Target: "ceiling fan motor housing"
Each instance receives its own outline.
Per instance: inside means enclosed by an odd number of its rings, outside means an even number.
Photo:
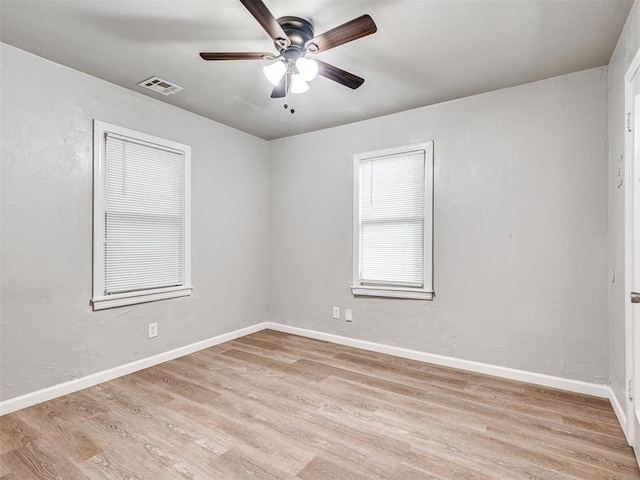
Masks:
[[[286,34],[291,42],[288,47],[284,47],[275,40],[274,44],[276,48],[287,61],[294,62],[298,58],[304,55],[305,51],[305,44],[314,37],[314,30],[311,22],[302,18],[293,16],[285,16],[277,19],[278,23]]]

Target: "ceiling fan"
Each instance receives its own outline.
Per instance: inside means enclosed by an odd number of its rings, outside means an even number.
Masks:
[[[212,61],[223,60],[275,60],[263,69],[266,77],[274,86],[271,98],[284,98],[289,93],[301,93],[309,89],[307,82],[319,75],[355,90],[364,83],[364,79],[330,64],[317,60],[306,58],[307,54],[319,53],[377,32],[377,26],[369,15],[363,15],[314,37],[313,23],[305,19],[293,16],[286,16],[276,19],[261,0],[240,0],[273,40],[278,53],[277,55],[267,52],[200,52],[201,59]]]

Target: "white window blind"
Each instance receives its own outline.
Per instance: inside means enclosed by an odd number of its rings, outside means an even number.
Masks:
[[[94,310],[189,295],[191,291],[190,260],[190,148],[184,145],[101,122],[94,123],[94,274],[93,301]]]
[[[147,289],[182,285],[184,281],[184,186],[184,154],[108,133],[106,138],[105,175],[106,195],[105,214],[105,295]]]
[[[355,164],[354,265],[354,283],[352,290],[354,294],[411,298],[431,298],[432,294],[432,222],[432,142],[355,155]]]
[[[423,247],[424,231],[425,159],[424,150],[408,153],[364,160],[361,164],[360,189],[360,283],[364,285],[400,285],[418,287],[424,286],[424,251]]]

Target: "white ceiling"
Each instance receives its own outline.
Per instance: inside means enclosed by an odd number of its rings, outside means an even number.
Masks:
[[[367,79],[364,85],[355,91],[319,76],[306,94],[292,96],[296,114],[284,110],[282,100],[270,99],[271,87],[261,72],[263,61],[205,62],[198,57],[199,51],[274,51],[272,41],[239,0],[0,0],[0,40],[19,48],[269,140],[338,125],[608,64],[633,0],[297,0],[264,0],[275,17],[294,15],[312,20],[317,35],[364,13],[372,15],[379,32],[320,54],[319,58]],[[136,83],[155,75],[185,88],[169,98],[140,88]]]

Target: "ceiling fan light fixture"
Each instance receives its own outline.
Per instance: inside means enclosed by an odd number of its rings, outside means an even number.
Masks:
[[[291,93],[296,94],[303,93],[309,90],[309,85],[304,79],[301,74],[298,73],[291,76]]]
[[[282,61],[278,60],[278,61],[264,67],[263,70],[265,76],[268,80],[273,86],[277,86],[280,82],[287,70],[286,64]]]
[[[303,79],[308,82],[313,80],[317,76],[318,72],[318,65],[316,61],[312,59],[308,59],[304,57],[301,57],[296,60],[296,67]]]

